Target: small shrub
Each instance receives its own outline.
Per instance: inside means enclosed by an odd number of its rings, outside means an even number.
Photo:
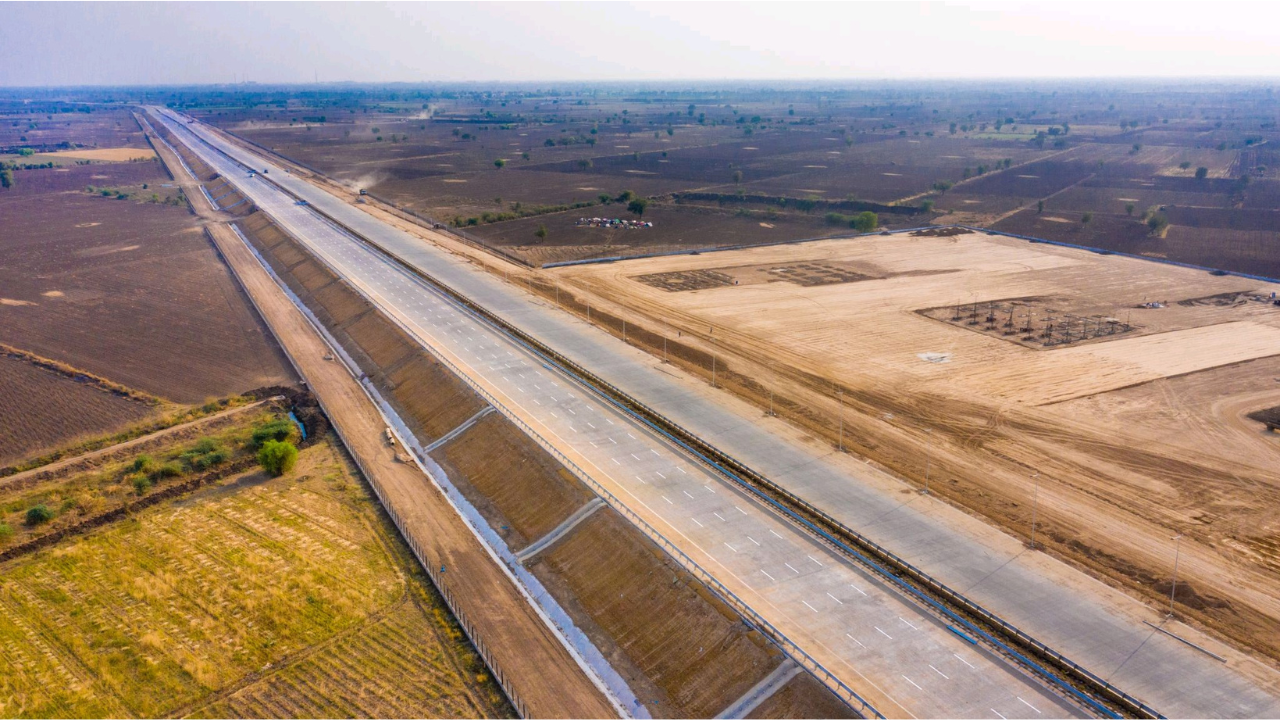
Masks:
[[[28,509],[25,516],[26,524],[30,526],[38,525],[49,521],[54,518],[54,513],[46,506],[41,503]]]
[[[0,521],[0,545],[7,543],[12,537],[14,533],[12,528],[6,523]]]
[[[1195,178],[1200,179],[1206,179],[1209,170],[1205,167],[1198,167],[1195,171]]]
[[[856,216],[853,221],[853,227],[861,232],[869,232],[875,230],[878,226],[878,217],[874,212],[868,211],[864,211]]]
[[[289,472],[297,462],[298,450],[291,442],[285,441],[267,440],[262,446],[258,454],[259,463],[266,472],[274,477],[279,477]]]
[[[290,421],[286,419],[277,419],[260,426],[253,431],[251,442],[254,449],[261,448],[267,441],[283,441],[291,439],[296,432],[296,426]]]
[[[131,476],[131,482],[136,494],[140,496],[145,494],[153,485],[149,477],[140,473],[138,473]]]
[[[183,473],[182,465],[177,461],[169,461],[160,466],[150,474],[150,478],[157,479],[181,476]]]
[[[155,469],[155,462],[151,456],[145,454],[137,457],[130,466],[133,472],[137,472],[148,473]]]

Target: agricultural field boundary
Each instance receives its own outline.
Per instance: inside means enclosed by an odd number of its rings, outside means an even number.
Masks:
[[[721,246],[629,255],[554,262],[541,265],[545,269],[560,267],[611,263],[630,260],[689,255],[699,255],[712,253],[801,244],[823,241],[851,240],[863,237],[915,232],[944,226],[924,226],[894,230],[883,230],[866,233],[820,236],[763,243]]]
[[[41,482],[62,473],[88,468],[91,461],[113,453],[146,444],[173,434],[192,428],[218,422],[230,416],[259,407],[266,403],[284,398],[276,395],[250,404],[232,407],[220,412],[156,430],[147,434],[76,455],[63,458],[41,466],[0,478],[0,487],[5,488]]]
[[[574,627],[568,616],[538,582],[536,597],[513,572],[514,555],[510,563],[496,553],[490,540],[501,541],[435,464],[426,457],[416,439],[396,412],[367,378],[362,378],[356,362],[307,307],[279,277],[237,226],[232,223],[231,228],[279,288],[341,361],[344,368],[375,407],[402,446],[413,449],[413,461],[464,521],[496,565],[500,567],[540,617],[560,638],[562,643],[621,717],[629,717],[614,693],[619,688],[597,676],[598,667],[581,656],[575,643],[564,635],[565,628],[547,614],[539,598],[553,605],[563,623],[574,630],[599,658],[598,663],[615,675],[612,669],[581,631]],[[523,717],[529,717],[527,707],[460,606],[457,600],[443,583],[433,562],[428,562],[422,548],[407,530],[393,504],[388,502],[377,482],[369,482],[370,486],[420,563],[497,679],[508,699]],[[360,458],[353,452],[353,458],[367,479],[371,477]],[[494,536],[490,539],[476,524],[477,520]],[[333,425],[346,446],[351,447],[338,426]],[[626,683],[617,676],[617,682],[625,689]],[[302,372],[290,352],[290,361]],[[465,512],[460,503],[471,511]],[[537,582],[530,574],[527,579]]]
[[[13,359],[23,361],[42,369],[50,371],[80,383],[87,383],[103,391],[120,397],[154,406],[162,405],[164,401],[157,397],[115,382],[59,361],[50,359],[0,342],[0,352]]]

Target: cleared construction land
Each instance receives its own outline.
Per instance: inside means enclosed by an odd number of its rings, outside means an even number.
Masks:
[[[0,567],[0,713],[9,716],[429,716],[511,716],[512,710],[339,446],[313,433],[292,473],[273,479],[258,471],[246,445],[255,429],[284,417],[281,404],[268,403],[199,428],[198,438],[184,433],[31,482],[0,486],[7,529],[30,507],[47,507],[54,517],[5,537],[8,558]],[[55,535],[53,544],[23,552],[32,535]],[[154,476],[154,486],[135,481]]]
[[[1269,295],[1280,288],[1253,280],[976,233],[928,232],[562,268],[552,273],[575,299],[560,303],[575,310],[590,298],[594,323],[618,334],[625,316],[630,341],[663,356],[698,373],[737,393],[797,424],[802,430],[874,461],[936,493],[1027,538],[1039,474],[1037,541],[1052,551],[1149,599],[1168,598],[1174,535],[1183,533],[1177,612],[1267,656],[1280,657],[1280,617],[1273,554],[1279,529],[1271,509],[1280,498],[1277,441],[1247,414],[1280,403],[1280,311]]]

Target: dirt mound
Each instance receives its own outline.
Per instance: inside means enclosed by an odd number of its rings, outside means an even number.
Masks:
[[[913,237],[949,237],[968,234],[972,231],[959,227],[940,227],[938,228],[930,228],[914,231],[909,234]]]

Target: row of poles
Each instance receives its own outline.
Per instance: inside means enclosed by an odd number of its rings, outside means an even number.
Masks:
[[[1007,313],[1003,327],[1006,334],[1022,334],[1043,338],[1045,345],[1061,344],[1131,331],[1132,327],[1128,321],[1121,322],[1095,315],[1091,318],[1063,315],[1060,323],[1055,323],[1055,317],[1047,312],[1037,336],[1034,329],[1035,310],[1028,310],[1024,324],[1020,327],[1015,324],[1015,308],[988,303],[985,318],[989,330],[994,330],[998,321],[997,313]],[[1029,476],[1033,483],[1033,499],[1029,547],[1032,551],[1037,549],[1036,535],[1038,518],[1039,471]],[[1183,534],[1170,538],[1176,543],[1170,594],[1169,617],[1173,618],[1176,596],[1177,573],[1180,556],[1180,544]],[[930,486],[933,446],[933,431],[925,428],[927,447],[922,495],[930,495]],[[979,325],[979,304],[955,305],[951,321],[958,322],[965,320],[963,310],[968,309],[968,325]],[[836,387],[838,418],[837,447],[840,452],[845,452],[844,435],[844,411],[843,388]],[[707,338],[711,345],[711,386],[717,388],[717,360],[713,325],[709,330]],[[774,392],[770,387],[768,416],[775,417]],[[667,337],[663,334],[663,363],[669,362]],[[585,301],[587,323],[592,325],[590,300]],[[557,307],[561,307],[559,283],[554,283]],[[624,317],[621,322],[623,340],[627,343],[627,325]],[[1074,320],[1079,320],[1080,332],[1073,337],[1072,329]],[[528,290],[534,294],[533,279],[528,278]],[[1088,323],[1092,319],[1094,323],[1092,336],[1088,331]],[[504,271],[506,279],[510,281],[509,271]],[[1055,341],[1055,332],[1061,334]]]
[[[1046,346],[1064,344],[1124,333],[1133,329],[1128,320],[1122,321],[1101,316],[1076,316],[1068,314],[1056,316],[1050,311],[1046,311],[1037,325],[1035,311],[1029,308],[1018,318],[1017,307],[987,303],[985,313],[980,312],[981,303],[954,306],[950,320],[954,323],[964,322],[970,326],[986,325],[984,329],[991,332],[1002,331],[1004,335],[1023,335],[1026,341],[1039,341]]]

